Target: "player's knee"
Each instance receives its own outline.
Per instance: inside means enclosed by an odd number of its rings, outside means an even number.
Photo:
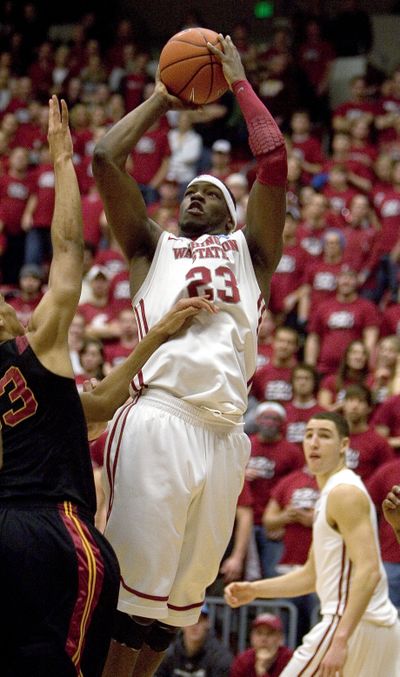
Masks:
[[[150,630],[150,631],[145,640],[146,645],[156,652],[162,652],[166,650],[175,637],[178,630],[178,628],[173,626],[167,625],[159,621],[155,621]]]
[[[115,617],[113,633],[113,639],[119,643],[128,647],[133,650],[138,651],[141,649],[147,637],[151,630],[154,623],[154,619],[131,616],[118,610],[117,609]]]

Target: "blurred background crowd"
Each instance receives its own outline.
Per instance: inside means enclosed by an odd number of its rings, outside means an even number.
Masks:
[[[313,506],[318,495],[314,481],[302,464],[301,441],[306,419],[319,409],[341,410],[351,425],[348,465],[363,476],[378,507],[400,469],[400,57],[377,57],[373,45],[386,39],[360,2],[341,0],[334,15],[321,12],[321,2],[301,3],[315,10],[270,18],[262,39],[254,37],[248,18],[235,11],[225,31],[230,33],[241,55],[249,81],[276,119],[286,137],[289,169],[284,251],[273,280],[269,310],[260,330],[258,367],[253,379],[246,428],[253,444],[231,549],[221,567],[221,582],[244,576],[268,576],[303,563],[308,547]],[[0,13],[0,289],[25,324],[45,289],[51,251],[50,226],[54,202],[54,177],[47,146],[48,98],[53,92],[67,100],[74,147],[74,160],[82,196],[85,248],[85,275],[79,309],[70,329],[70,347],[78,389],[88,377],[102,378],[136,346],[137,331],[130,303],[127,264],[109,229],[90,166],[95,142],[114,124],[151,94],[162,40],[121,10],[106,22],[104,13],[89,11],[69,22],[52,24],[42,4],[3,1]],[[178,232],[179,203],[188,181],[203,170],[224,180],[236,198],[238,221],[243,228],[248,194],[256,171],[247,143],[246,128],[232,94],[228,91],[220,100],[197,111],[169,113],[143,136],[129,159],[129,171],[139,184],[152,218],[173,234]],[[400,553],[390,528],[381,520],[381,544],[393,602],[400,608]],[[200,25],[215,29],[204,10],[185,9],[175,29]],[[93,466],[101,467],[103,437],[93,447]],[[310,599],[304,601],[302,632],[308,628]],[[397,3],[391,3],[389,20],[397,25]],[[274,3],[265,2],[254,5],[266,12]]]

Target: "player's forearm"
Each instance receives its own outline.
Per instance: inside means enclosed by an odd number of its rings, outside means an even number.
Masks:
[[[335,634],[335,639],[346,642],[348,641],[361,619],[366,609],[378,582],[380,577],[379,569],[377,565],[370,565],[367,561],[356,567],[350,586],[350,590],[346,607]]]
[[[287,178],[287,157],[284,137],[271,114],[256,94],[247,80],[238,80],[232,84],[232,89],[245,120],[249,135],[249,144],[253,154],[257,160],[257,179],[260,183],[272,186],[285,186]]]
[[[110,420],[116,411],[127,399],[129,395],[129,386],[132,379],[140,370],[149,358],[155,351],[168,337],[160,328],[154,327],[140,342],[126,360],[107,375],[93,391],[89,393],[81,393],[81,399],[87,422]]]
[[[142,136],[156,120],[158,120],[168,109],[168,104],[166,99],[159,93],[154,93],[151,97],[129,113],[111,128],[98,143],[95,148],[93,162],[93,166],[94,172],[100,171],[103,163],[112,162],[124,169],[128,155]]]
[[[69,248],[73,250],[73,257],[71,265],[76,263],[77,267],[81,268],[83,264],[83,229],[80,193],[75,171],[71,157],[63,156],[54,161],[55,189],[55,202],[51,227],[51,235],[53,251],[53,260],[56,260],[58,254],[68,253]],[[63,271],[69,277],[75,274],[74,270]],[[82,280],[78,279],[80,286]]]
[[[284,575],[252,582],[251,585],[255,598],[274,598],[278,597],[287,598],[304,595],[315,591],[315,576],[311,573],[305,565],[301,568]]]

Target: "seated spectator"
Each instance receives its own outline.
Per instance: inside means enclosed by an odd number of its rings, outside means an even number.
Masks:
[[[357,339],[350,342],[345,350],[336,373],[325,377],[322,379],[318,393],[318,403],[324,408],[330,411],[336,411],[342,408],[345,391],[347,387],[354,384],[365,385],[369,371],[369,354],[363,342]]]
[[[361,194],[357,194],[352,198],[349,209],[344,215],[342,231],[345,239],[344,262],[354,267],[359,273],[359,283],[362,285],[360,290],[374,284],[375,275],[380,257],[380,253],[377,249],[379,224],[378,224],[375,213],[371,207],[367,196]]]
[[[282,557],[276,566],[276,574],[284,574],[294,570],[306,562],[312,539],[312,526],[314,515],[314,508],[319,495],[319,490],[315,479],[306,466],[301,469],[295,470],[280,480],[271,492],[271,496],[263,515],[263,524],[267,531],[284,529]],[[288,598],[298,608],[297,640],[296,644],[301,643],[302,636],[309,631],[312,624],[312,613],[317,603],[316,595],[310,594],[299,597]]]
[[[301,200],[302,182],[301,184],[302,166],[301,160],[294,154],[290,153],[288,156],[288,172],[286,200],[287,204],[287,211],[291,213],[295,219],[299,219],[300,217],[302,204]]]
[[[386,498],[389,491],[400,476],[400,458],[397,457],[392,460],[379,467],[369,479],[367,483],[367,489],[376,507],[379,520],[379,540],[381,549],[383,564],[388,578],[389,596],[393,604],[400,609],[400,553],[399,542],[397,542],[395,532],[390,524],[386,520],[382,512],[382,503]]]
[[[127,263],[120,246],[113,234],[106,221],[101,218],[101,225],[102,227],[104,240],[102,248],[97,251],[95,257],[95,264],[105,268],[107,270],[110,279],[122,271],[127,271]]]
[[[299,346],[299,340],[298,333],[294,329],[285,326],[281,326],[276,329],[272,343],[272,354],[269,363],[259,368],[254,377],[252,389],[252,395],[260,402],[267,400],[283,402],[292,400],[291,371],[297,361],[296,357]]]
[[[230,142],[225,139],[218,139],[213,144],[211,148],[211,153],[210,164],[207,170],[207,173],[217,177],[223,181],[234,171],[234,167],[232,163],[231,154],[232,147]]]
[[[281,673],[289,661],[293,652],[284,645],[284,638],[283,625],[281,620],[278,616],[268,613],[264,613],[257,616],[252,624],[250,634],[250,648],[238,655],[233,661],[230,673],[230,677],[278,677]]]
[[[26,264],[48,265],[52,255],[50,228],[53,214],[55,190],[55,176],[48,148],[44,147],[40,152],[40,163],[32,175],[32,191],[25,208],[21,223],[26,234],[24,259]]]
[[[392,163],[391,184],[389,188],[381,191],[378,203],[376,203],[376,208],[378,219],[381,225],[381,229],[379,233],[379,243],[380,251],[382,256],[387,256],[400,236],[400,160]],[[397,292],[397,283],[393,291]]]
[[[323,237],[327,229],[333,225],[327,218],[328,206],[327,198],[323,195],[318,193],[313,193],[303,207],[303,218],[298,227],[296,234],[297,240],[301,247],[312,257],[318,257],[322,254],[323,246]]]
[[[34,310],[42,299],[43,295],[42,287],[44,276],[42,268],[35,264],[26,264],[20,269],[19,276],[19,289],[15,294],[8,299],[9,304],[15,309],[19,321],[27,328],[29,320]]]
[[[16,118],[19,124],[29,122],[30,118],[29,109],[29,104],[33,98],[31,77],[26,76],[18,78],[16,82],[16,88],[12,97],[5,110],[5,113],[12,113]]]
[[[345,209],[349,208],[350,203],[356,192],[349,184],[349,176],[347,170],[339,165],[335,165],[329,170],[327,183],[323,190],[323,195],[327,198],[329,207],[334,213],[341,215]]]
[[[370,100],[369,93],[366,80],[364,76],[356,75],[350,81],[350,99],[339,105],[333,112],[332,125],[334,130],[338,132],[349,132],[351,122],[356,119],[363,118],[369,123],[373,122],[378,110],[376,102]]]
[[[318,378],[316,370],[310,365],[303,363],[299,363],[293,368],[291,379],[293,398],[290,402],[286,402],[284,405],[286,413],[286,439],[292,443],[296,443],[301,451],[307,421],[312,415],[324,410],[318,403],[316,399],[316,394],[318,383]]]
[[[83,225],[83,233],[85,242],[89,243],[96,249],[99,247],[103,233],[102,227],[106,223],[103,204],[95,183],[89,189],[89,191],[81,197]]]
[[[259,95],[261,99],[273,116],[280,128],[286,131],[288,128],[292,111],[301,107],[305,98],[306,87],[305,78],[292,61],[291,55],[286,52],[273,55],[266,60],[262,60],[259,69]]]
[[[121,310],[116,317],[118,323],[120,328],[120,335],[118,341],[113,341],[105,345],[104,350],[105,358],[104,371],[106,375],[114,368],[126,359],[136,346],[138,342],[138,330],[134,314],[132,309],[127,308]]]
[[[75,381],[80,392],[83,388],[84,381],[92,379],[101,380],[105,377],[104,368],[104,353],[102,341],[89,337],[84,340],[81,348],[79,352],[79,356],[82,372],[75,375]]]
[[[321,302],[334,298],[337,287],[337,276],[341,269],[343,262],[343,254],[345,247],[345,239],[342,232],[337,229],[328,229],[323,236],[323,250],[321,259],[315,260],[307,267],[304,278],[304,283],[302,288],[300,306],[300,312],[301,318],[305,321],[309,318],[310,308],[316,308]]]
[[[179,675],[198,677],[228,677],[233,657],[231,653],[213,634],[210,628],[208,604],[204,604],[201,609],[200,617],[197,623],[182,628],[181,632],[176,639],[169,647],[165,657],[156,672],[156,677],[175,677]]]
[[[324,159],[320,140],[311,134],[311,122],[309,113],[305,110],[298,110],[293,113],[290,123],[292,132],[291,134],[292,154],[300,159],[302,170],[302,183],[306,184],[311,180],[312,176],[320,172]]]
[[[162,226],[166,230],[174,234],[178,235],[178,226],[180,202],[179,198],[180,186],[174,175],[168,173],[159,187],[159,200],[151,205],[148,210],[149,216]]]
[[[361,163],[370,168],[372,167],[377,157],[378,153],[376,146],[371,143],[371,123],[363,116],[362,116],[351,121],[349,130],[350,136],[350,141],[349,160],[354,162]],[[371,170],[371,180],[373,180],[373,174]]]
[[[114,339],[119,337],[120,333],[119,323],[115,320],[114,311],[109,302],[110,274],[106,268],[95,264],[86,275],[86,279],[90,282],[92,294],[92,298],[90,302],[83,303],[78,306],[78,311],[85,318],[87,335],[93,338],[100,339]]]
[[[22,219],[27,203],[33,189],[33,183],[28,166],[28,154],[26,149],[21,147],[15,147],[10,154],[8,172],[0,177],[0,230],[6,237],[7,244],[2,260],[2,266],[3,282],[12,285],[16,285],[19,277],[19,271],[24,261],[25,251],[25,233],[22,227]]]
[[[298,223],[291,213],[287,213],[283,233],[283,248],[282,255],[271,281],[271,288],[269,306],[278,324],[285,324],[299,329],[299,323],[306,319],[298,310],[298,304],[304,293],[305,273],[311,264],[312,258],[302,246],[298,243],[297,232]]]
[[[180,195],[182,196],[188,184],[197,174],[197,167],[201,156],[203,144],[201,136],[193,128],[192,120],[190,111],[180,111],[176,128],[172,129],[168,132],[168,138],[171,154],[169,164],[169,173],[173,178],[177,180],[180,186]]]
[[[368,384],[373,393],[373,400],[375,405],[380,405],[390,396],[400,393],[400,336],[392,335],[381,338],[378,342],[376,351],[373,357],[374,361],[374,367],[368,378]]]
[[[250,435],[251,453],[246,469],[245,476],[252,494],[254,514],[254,533],[263,577],[270,577],[275,575],[275,567],[282,554],[282,529],[266,531],[262,524],[262,517],[272,491],[278,480],[285,476],[294,469],[303,467],[304,463],[303,453],[293,444],[285,440],[285,429],[286,413],[283,406],[274,402],[263,402],[255,409],[255,421],[258,429],[257,433]]]
[[[258,342],[257,369],[258,369],[271,361],[273,350],[273,339],[276,328],[276,324],[274,318],[269,310],[267,309],[259,326],[258,335]]]
[[[350,431],[349,445],[346,451],[346,463],[347,467],[359,474],[364,482],[383,464],[392,459],[394,455],[392,449],[385,438],[377,433],[372,425],[367,423],[373,407],[371,390],[362,385],[351,385],[346,389],[343,401],[342,412],[349,425]]]
[[[378,433],[379,433],[388,439],[389,444],[398,452],[400,449],[400,418],[399,414],[400,408],[400,394],[389,397],[383,402],[382,406],[379,407],[372,417],[372,422]]]
[[[311,309],[308,327],[308,334],[305,345],[305,361],[317,367],[322,375],[335,373],[346,348],[351,341],[356,339],[363,340],[370,355],[375,347],[379,332],[380,316],[377,308],[373,303],[360,297],[357,290],[357,272],[347,266],[343,265],[337,279],[337,290],[335,298],[323,302],[315,309]]]
[[[382,96],[377,103],[378,108],[375,122],[379,135],[379,144],[383,144],[391,141],[396,136],[395,125],[400,114],[400,68],[397,66],[390,79],[390,91]]]

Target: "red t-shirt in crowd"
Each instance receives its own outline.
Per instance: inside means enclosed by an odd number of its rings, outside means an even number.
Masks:
[[[320,303],[334,297],[336,292],[337,284],[337,276],[343,264],[342,260],[337,263],[327,263],[322,260],[318,260],[311,263],[307,268],[305,275],[305,283],[311,286],[310,302],[311,308],[315,308]]]
[[[303,248],[296,244],[295,246],[285,246],[279,263],[271,280],[271,287],[269,307],[272,313],[276,314],[284,311],[283,304],[284,298],[300,287],[304,281],[304,274],[310,259]]]
[[[169,157],[171,153],[168,138],[168,130],[163,127],[148,131],[140,138],[131,155],[133,162],[133,166],[132,175],[139,184],[145,185],[149,184],[161,165],[164,158]]]
[[[131,353],[133,349],[123,346],[119,341],[113,342],[104,346],[104,350],[105,358],[105,362],[109,363],[111,367],[115,367],[124,362]]]
[[[33,214],[33,226],[41,228],[50,228],[54,209],[55,191],[55,178],[52,164],[40,164],[33,175],[33,192],[37,197],[37,204]]]
[[[248,649],[235,657],[231,666],[229,677],[259,677],[256,672],[255,668],[256,654],[254,649]],[[270,667],[267,673],[266,673],[260,677],[278,677],[289,662],[294,652],[285,646],[279,646],[277,652],[276,659]]]
[[[253,497],[254,515],[254,522],[257,526],[262,523],[262,516],[265,508],[270,498],[271,491],[275,486],[278,480],[292,471],[303,467],[304,463],[304,456],[297,446],[284,439],[274,442],[263,442],[257,434],[250,435],[251,447],[251,455],[247,467],[258,471],[259,475],[256,479],[249,481],[250,489]]]
[[[400,395],[393,395],[384,401],[374,414],[371,423],[375,426],[386,426],[389,430],[389,437],[400,437]]]
[[[271,498],[277,502],[281,509],[285,509],[289,504],[298,509],[314,509],[317,500],[319,496],[319,492],[315,477],[303,469],[299,469],[292,472],[278,482],[271,493]],[[307,558],[312,539],[312,527],[307,527],[297,522],[285,525],[283,540],[283,552],[279,564],[294,565],[300,565],[304,564]]]
[[[256,369],[257,370],[266,365],[270,363],[272,358],[273,350],[272,344],[258,344],[257,350]]]
[[[357,271],[365,270],[372,271],[374,270],[380,258],[380,254],[376,249],[376,245],[378,241],[378,232],[374,227],[370,226],[365,228],[361,227],[354,227],[347,225],[342,230],[346,242],[343,257],[343,263],[349,264]]]
[[[323,302],[315,309],[311,309],[308,331],[318,334],[320,341],[320,348],[318,360],[318,370],[323,374],[333,373],[338,369],[341,359],[348,344],[355,339],[362,339],[364,328],[380,325],[380,319],[377,307],[370,301],[359,297],[350,302],[341,302],[336,298]]]
[[[90,442],[89,446],[91,458],[94,467],[102,467],[104,460],[104,454],[105,446],[108,435],[108,430],[105,430],[97,439]]]
[[[287,417],[286,420],[286,439],[290,442],[299,445],[301,450],[305,432],[306,425],[309,419],[315,414],[324,411],[324,408],[319,405],[315,399],[309,400],[309,402],[302,406],[296,405],[293,401],[284,403]]]
[[[124,308],[132,309],[132,304],[130,291],[129,274],[127,270],[122,270],[113,277],[111,281],[109,295],[110,301],[115,308],[126,309]]]
[[[390,335],[396,335],[400,336],[400,304],[393,304],[385,309],[383,313],[382,324],[380,334],[382,337]]]
[[[113,277],[119,273],[123,271],[127,270],[127,262],[124,256],[120,251],[109,248],[110,249],[102,249],[97,252],[94,263],[101,266],[105,267],[108,271]]]
[[[377,114],[378,116],[395,113],[400,116],[400,99],[392,95],[385,97],[381,98],[377,103]],[[395,127],[388,127],[385,129],[379,130],[379,144],[391,141],[396,135]]]
[[[316,229],[310,227],[307,223],[303,222],[298,227],[296,233],[296,238],[298,243],[306,252],[311,257],[320,257],[323,250],[323,238],[329,226],[329,225],[326,221],[324,227]]]
[[[378,217],[381,224],[381,229],[378,233],[378,242],[382,253],[389,253],[393,246],[400,236],[400,191],[396,190],[392,187],[381,196],[380,202],[377,208]]]
[[[383,464],[393,459],[395,453],[385,438],[378,434],[371,426],[365,432],[357,433],[351,433],[350,436],[349,446],[346,452],[346,466],[358,474],[359,474],[364,482]]]
[[[97,248],[100,242],[102,233],[99,220],[104,208],[100,195],[95,191],[82,196],[81,203],[82,207],[83,229],[84,238],[85,242],[89,242]]]
[[[381,505],[387,494],[391,489],[393,485],[397,483],[400,476],[400,459],[396,458],[379,467],[365,484],[367,488],[372,500],[376,506],[379,519],[379,539],[382,558],[384,562],[400,563],[400,549],[393,529],[383,517]]]
[[[252,388],[252,393],[260,402],[265,400],[272,401],[286,402],[292,399],[292,390],[291,379],[292,367],[277,367],[270,363],[257,370],[254,377]]]
[[[18,235],[22,233],[21,222],[22,217],[29,197],[32,192],[33,186],[32,177],[29,175],[22,179],[13,178],[9,173],[0,177],[0,219],[4,224],[5,234]]]
[[[95,186],[95,182],[93,174],[92,161],[92,156],[85,156],[81,157],[77,163],[75,163],[75,167],[81,194],[85,195]]]
[[[349,187],[342,191],[340,191],[328,184],[324,187],[322,192],[328,200],[329,206],[333,211],[338,213],[342,213],[344,209],[348,209],[354,196],[360,192]]]
[[[357,119],[366,113],[371,113],[374,117],[378,111],[377,103],[367,101],[361,102],[356,102],[348,101],[341,104],[335,109],[333,113],[333,117],[344,117],[350,121]]]
[[[8,302],[15,310],[18,318],[26,328],[33,312],[40,302],[44,294],[40,292],[34,299],[26,300],[19,296],[16,296],[9,299]]]

